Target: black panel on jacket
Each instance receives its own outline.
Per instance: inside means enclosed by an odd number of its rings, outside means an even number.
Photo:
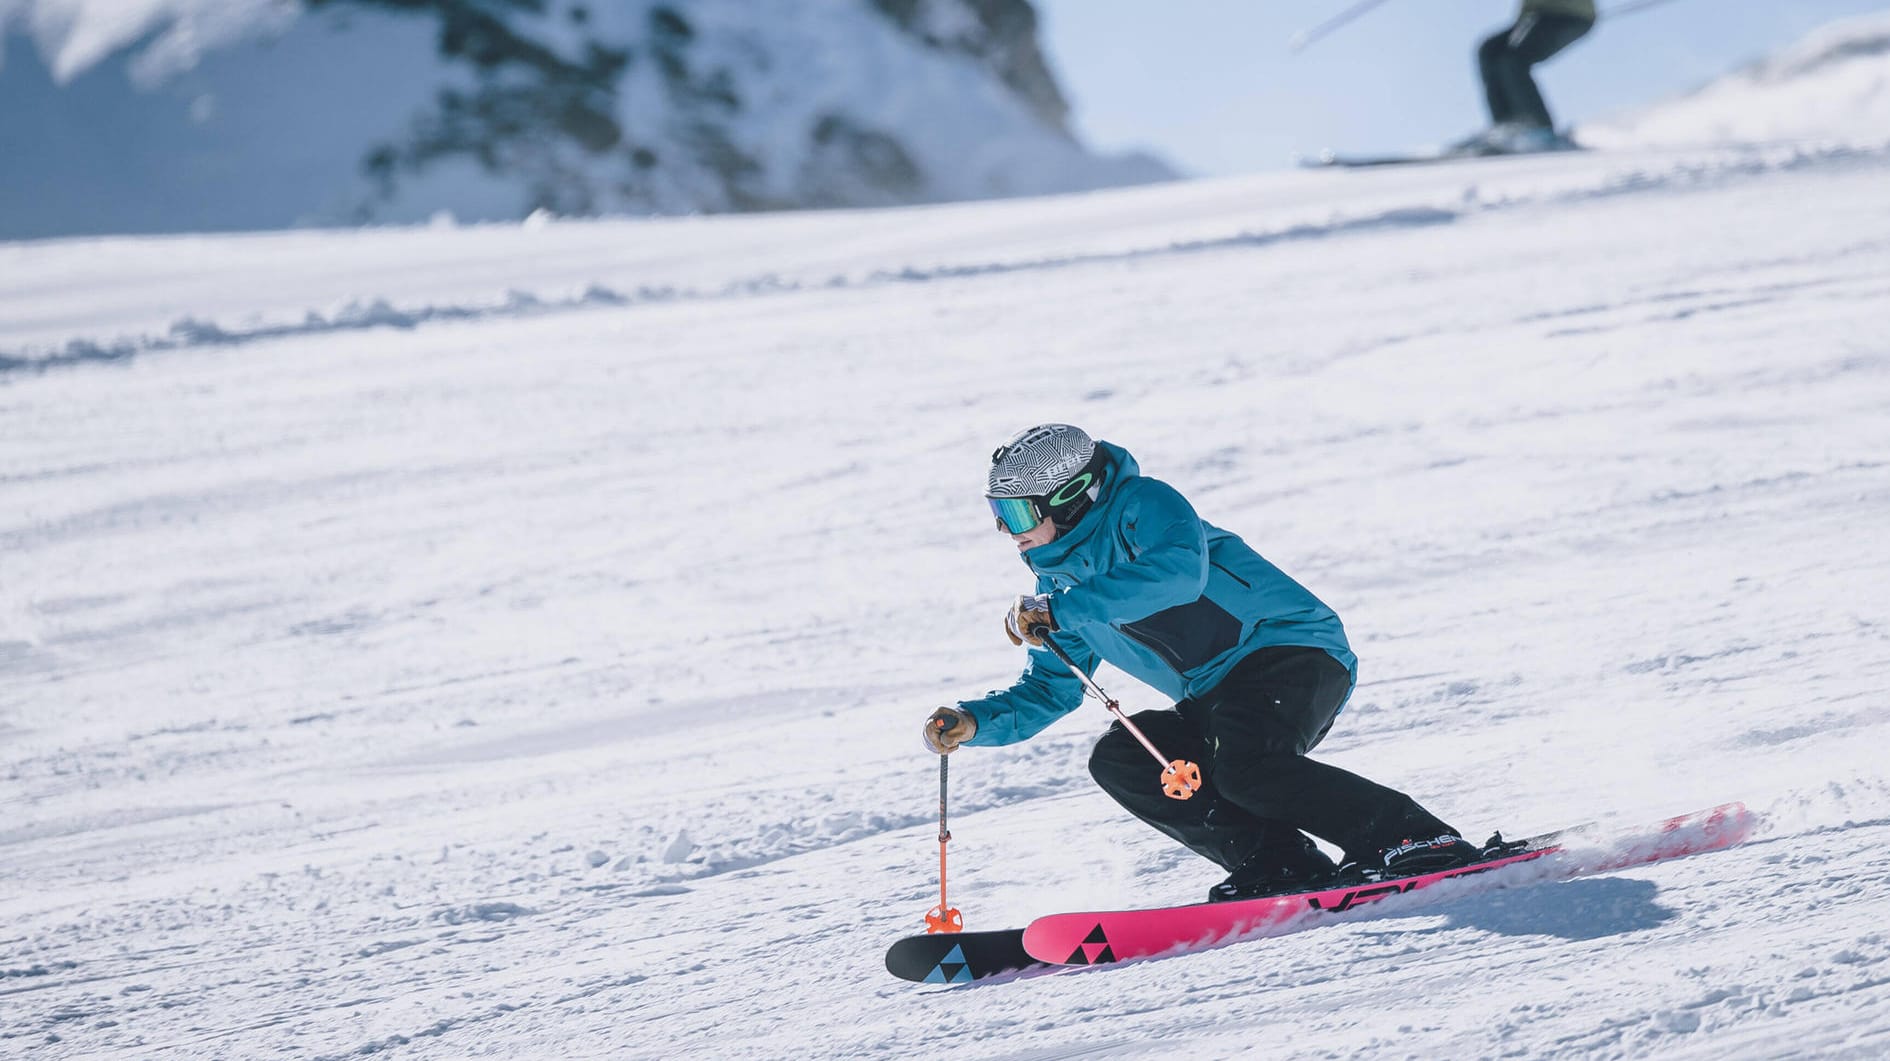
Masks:
[[[1192,602],[1167,609],[1132,623],[1121,625],[1122,632],[1147,647],[1178,672],[1185,672],[1202,665],[1237,645],[1242,635],[1242,622],[1204,595]]]

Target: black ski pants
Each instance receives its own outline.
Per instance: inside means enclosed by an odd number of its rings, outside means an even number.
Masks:
[[[1513,26],[1484,40],[1477,53],[1492,124],[1515,123],[1553,129],[1551,116],[1530,71],[1532,66],[1546,60],[1588,33],[1594,22],[1577,16],[1528,12],[1521,15]]]
[[[1119,723],[1112,723],[1092,750],[1088,768],[1098,784],[1132,814],[1229,871],[1261,848],[1303,845],[1302,831],[1340,846],[1348,859],[1366,858],[1405,838],[1453,831],[1406,795],[1339,768],[1305,758],[1327,733],[1353,682],[1346,668],[1326,652],[1310,647],[1260,648],[1243,660],[1209,693],[1177,703],[1173,709],[1138,712],[1131,719],[1167,758],[1192,760],[1201,768],[1204,786],[1188,800],[1169,799],[1161,790],[1159,764]]]

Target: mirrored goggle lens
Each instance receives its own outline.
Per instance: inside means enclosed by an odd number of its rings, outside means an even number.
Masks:
[[[997,521],[998,527],[1008,533],[1017,534],[1028,532],[1039,524],[1042,518],[1035,502],[1030,498],[987,498]]]

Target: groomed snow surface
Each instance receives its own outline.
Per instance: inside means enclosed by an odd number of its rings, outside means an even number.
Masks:
[[[0,1056],[43,1058],[1443,1057],[1878,1058],[1890,1053],[1890,414],[1890,155],[1787,147],[1503,160],[1371,173],[1292,173],[1055,199],[872,213],[0,245]],[[1593,818],[1622,827],[1739,798],[1766,818],[1740,849],[1594,878],[1392,903],[1313,931],[1146,962],[943,989],[891,980],[880,958],[936,901],[936,766],[917,733],[931,707],[1009,682],[1022,658],[999,635],[999,610],[1029,582],[979,500],[986,454],[1019,425],[1067,419],[1117,442],[1341,611],[1362,659],[1362,684],[1321,756],[1411,791],[1466,831],[1524,833]],[[1028,744],[953,757],[952,898],[972,928],[1002,928],[1057,909],[1194,901],[1220,874],[1109,804],[1083,766],[1106,715],[1089,705]],[[1154,694],[1107,668],[1099,678],[1132,709],[1160,706]]]

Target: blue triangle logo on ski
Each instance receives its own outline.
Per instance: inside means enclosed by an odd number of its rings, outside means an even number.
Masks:
[[[970,982],[974,979],[961,946],[954,945],[927,976],[923,982],[930,983],[953,983]]]

